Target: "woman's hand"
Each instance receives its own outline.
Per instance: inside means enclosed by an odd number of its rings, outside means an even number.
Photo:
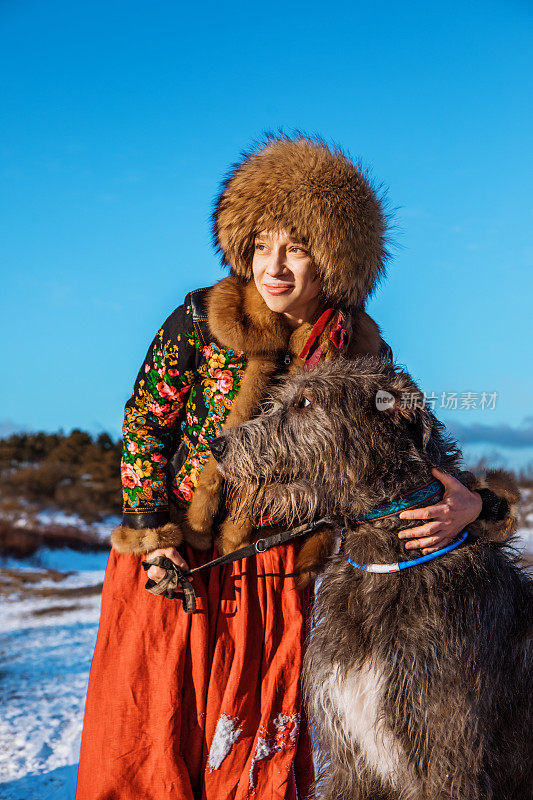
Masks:
[[[429,521],[413,528],[401,530],[398,535],[402,539],[414,539],[406,543],[406,549],[421,549],[424,555],[433,552],[446,546],[464,529],[466,525],[476,519],[481,511],[482,501],[481,496],[476,492],[471,491],[452,476],[433,467],[432,473],[444,486],[444,495],[441,501],[434,505],[423,508],[402,511],[398,516],[402,519],[421,519]]]
[[[188,566],[175,547],[170,547],[157,549],[147,554],[144,560],[149,561],[160,555],[165,556],[175,563],[177,566],[181,567],[184,571],[188,571]],[[157,583],[164,577],[166,573],[165,570],[160,567],[154,565],[147,570],[146,575]]]

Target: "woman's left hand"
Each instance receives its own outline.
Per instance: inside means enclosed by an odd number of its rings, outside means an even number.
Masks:
[[[406,549],[421,549],[424,555],[433,552],[446,546],[464,529],[466,525],[476,519],[481,511],[482,501],[479,493],[471,491],[459,481],[450,475],[433,467],[432,473],[444,486],[444,496],[437,504],[422,508],[402,511],[398,516],[402,519],[416,519],[429,520],[425,524],[402,530],[398,533],[400,539],[410,539],[405,545]]]

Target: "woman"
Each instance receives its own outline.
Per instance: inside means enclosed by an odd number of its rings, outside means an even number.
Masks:
[[[125,413],[123,471],[124,523],[114,531],[102,596],[101,621],[89,680],[76,800],[202,798],[304,798],[313,776],[307,730],[301,719],[299,676],[308,600],[308,587],[331,543],[326,530],[301,545],[287,544],[251,558],[201,573],[193,579],[197,602],[197,613],[187,614],[179,600],[153,594],[166,571],[151,565],[147,574],[157,586],[146,592],[142,562],[164,554],[183,568],[201,565],[219,553],[230,553],[260,534],[251,528],[233,523],[209,444],[225,428],[255,415],[277,376],[291,369],[311,369],[322,359],[391,352],[362,306],[383,272],[386,224],[381,204],[365,175],[339,151],[332,152],[319,140],[271,136],[241,159],[224,182],[214,212],[215,241],[232,273],[210,289],[191,292],[158,331],[140,371]],[[436,472],[447,488],[442,502],[430,509],[430,522],[409,531],[408,548],[435,549],[444,545],[481,512],[482,498],[449,476]],[[495,496],[484,497],[501,515]]]

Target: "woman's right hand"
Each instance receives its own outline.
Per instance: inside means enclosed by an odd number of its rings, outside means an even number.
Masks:
[[[147,554],[146,555],[144,560],[150,561],[157,556],[162,555],[168,558],[185,571],[188,571],[189,567],[176,548],[172,547],[157,549]],[[166,575],[165,570],[160,567],[154,565],[147,570],[146,575],[157,583]]]

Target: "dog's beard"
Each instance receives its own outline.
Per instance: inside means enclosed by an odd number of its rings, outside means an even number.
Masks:
[[[315,487],[301,480],[287,483],[278,482],[266,483],[259,482],[239,483],[231,481],[227,484],[229,504],[232,510],[232,518],[235,523],[242,523],[246,520],[251,520],[254,525],[260,525],[263,519],[267,518],[270,524],[283,524],[289,526],[310,521],[316,518],[320,510],[320,497]]]

